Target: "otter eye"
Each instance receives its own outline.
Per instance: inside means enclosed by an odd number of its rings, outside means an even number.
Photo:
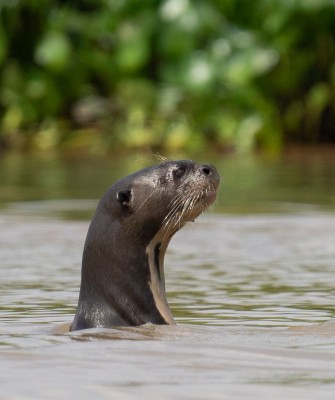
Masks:
[[[184,175],[184,174],[186,171],[187,170],[183,167],[180,167],[178,168],[173,171],[173,175],[178,178],[179,178]]]

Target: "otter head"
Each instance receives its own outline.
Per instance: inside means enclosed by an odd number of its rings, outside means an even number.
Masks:
[[[183,226],[186,222],[191,221],[198,217],[201,212],[214,202],[220,179],[215,167],[208,165],[202,165],[189,161],[173,161],[164,163],[140,171],[125,178],[115,184],[106,195],[105,205],[116,218],[123,218],[124,229],[130,224],[130,229],[147,244],[147,240],[151,240],[152,236],[159,230],[167,237],[174,233]]]
[[[73,330],[98,326],[107,327],[125,325],[139,325],[150,322],[160,324],[175,324],[166,300],[163,263],[166,250],[172,235],[189,221],[193,221],[210,205],[214,202],[220,179],[214,166],[198,164],[190,160],[166,162],[141,170],[118,181],[107,191],[98,206],[87,235],[83,256],[81,287],[77,313],[71,328]]]

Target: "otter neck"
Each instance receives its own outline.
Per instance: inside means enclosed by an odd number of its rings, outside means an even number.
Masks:
[[[84,249],[82,271],[82,280],[77,313],[74,321],[71,330],[84,329],[96,327],[131,326],[141,325],[146,323],[161,324],[175,324],[173,317],[168,305],[165,292],[164,271],[163,265],[164,257],[169,240],[164,239],[159,231],[146,247],[136,245],[128,246],[126,252],[115,253],[111,247],[108,238],[96,237],[96,230],[93,225],[88,235]],[[116,246],[121,249],[125,238],[119,237]],[[97,267],[95,260],[100,259]],[[97,269],[100,273],[97,278]]]

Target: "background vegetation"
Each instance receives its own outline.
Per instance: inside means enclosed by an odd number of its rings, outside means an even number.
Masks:
[[[199,148],[210,147],[243,151],[259,146],[276,150],[287,142],[335,142],[335,4],[334,0],[85,0],[0,0],[0,142],[2,148],[76,148],[99,152],[128,147],[150,147],[154,149]]]

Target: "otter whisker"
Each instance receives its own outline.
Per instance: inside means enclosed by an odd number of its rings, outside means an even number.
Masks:
[[[173,198],[169,204],[169,206],[172,206],[177,203],[180,202],[184,201],[185,195],[186,194],[182,192],[182,193],[177,194],[174,199]]]
[[[172,207],[168,214],[166,215],[163,221],[163,222],[167,219],[179,209],[184,200],[183,200],[182,196],[176,196],[176,198],[172,201],[174,202],[170,202],[170,204],[171,206],[171,203],[175,203]]]
[[[176,214],[173,214],[169,219],[165,225],[163,227],[164,236],[163,237],[163,241],[165,241],[170,234],[176,229],[173,228],[177,225],[176,224],[175,220],[177,216]]]
[[[168,234],[176,229],[180,230],[187,220],[192,220],[204,210],[206,209],[208,205],[206,201],[201,201],[202,199],[206,199],[213,190],[212,184],[205,188],[197,189],[199,188],[190,187],[174,196],[171,200],[169,204],[169,210],[162,222],[163,229],[164,233],[164,240]]]
[[[144,205],[155,193],[159,188],[157,186],[144,200],[137,209],[138,212]]]
[[[192,196],[190,196],[186,204],[185,203],[186,207],[187,205],[188,211],[192,211],[199,198],[199,193],[197,194],[198,193],[193,193]]]
[[[199,200],[201,196],[201,193],[199,193],[194,196],[193,197],[191,202],[190,203],[190,207],[189,205],[190,211],[192,211]]]
[[[192,202],[192,196],[190,196],[186,198],[182,206],[182,209],[177,222],[180,230],[181,227],[181,223],[183,220],[184,216],[189,209],[190,209],[190,205]]]
[[[163,222],[164,229],[166,232],[165,237],[174,227],[178,226],[179,230],[182,226],[183,217],[187,209],[187,202],[191,200],[187,196],[185,200],[185,193],[180,193],[179,195],[175,196],[175,198],[169,203],[173,205],[171,209],[164,219]]]
[[[177,203],[172,207],[164,218],[162,223],[163,225],[169,221],[170,219],[175,213],[180,206],[181,201],[180,199],[178,203]]]
[[[177,217],[177,212],[173,214],[172,214],[168,220],[167,220],[163,226],[164,232],[165,230],[167,234],[168,233],[172,230],[175,225],[175,221]]]
[[[179,210],[180,205],[178,205],[169,213],[168,217],[164,223],[165,226],[167,227],[171,225],[174,221],[174,220],[178,219],[181,212]]]
[[[180,205],[179,204],[177,205],[172,209],[170,211],[166,216],[163,221],[163,225],[167,225],[170,221],[170,220],[174,218],[174,217],[178,211]]]

